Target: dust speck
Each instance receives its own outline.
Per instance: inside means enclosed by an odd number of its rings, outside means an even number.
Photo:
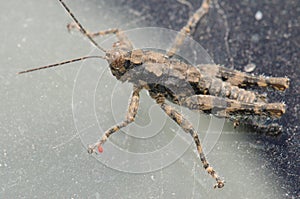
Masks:
[[[250,73],[248,72],[253,72],[255,70],[256,66],[254,63],[250,63],[248,64],[244,67],[244,71]]]

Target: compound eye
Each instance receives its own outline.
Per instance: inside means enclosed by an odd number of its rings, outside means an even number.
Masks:
[[[115,60],[119,58],[120,57],[120,53],[119,52],[114,52],[116,53],[113,53],[111,58],[113,59],[111,60]]]

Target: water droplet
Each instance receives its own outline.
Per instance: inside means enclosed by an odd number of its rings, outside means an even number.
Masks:
[[[258,21],[262,19],[263,15],[261,11],[257,11],[255,15],[255,19]]]

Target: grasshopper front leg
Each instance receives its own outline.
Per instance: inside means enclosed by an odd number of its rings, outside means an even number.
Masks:
[[[93,154],[95,151],[97,147],[99,151],[103,149],[100,147],[104,144],[111,135],[119,130],[124,127],[133,122],[137,113],[139,105],[139,100],[140,98],[139,93],[141,89],[136,87],[135,87],[132,94],[128,108],[125,120],[118,124],[113,126],[107,130],[105,132],[99,141],[91,145],[89,145],[88,149],[88,153]]]
[[[133,45],[132,44],[128,38],[122,30],[115,28],[101,31],[90,33],[92,32],[87,31],[83,32],[80,27],[77,23],[69,23],[67,26],[67,28],[69,32],[73,29],[77,29],[78,30],[89,37],[93,38],[99,36],[103,36],[111,34],[115,34],[117,38],[121,45],[123,45],[126,49],[131,50],[133,49]]]

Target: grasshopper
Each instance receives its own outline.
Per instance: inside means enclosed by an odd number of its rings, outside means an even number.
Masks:
[[[66,27],[70,30],[77,29],[90,40],[92,44],[105,53],[105,56],[87,56],[20,72],[19,74],[26,73],[42,69],[54,67],[86,59],[95,58],[106,59],[112,74],[118,81],[133,83],[133,89],[125,119],[119,123],[106,130],[100,139],[96,142],[88,146],[88,153],[95,153],[103,151],[102,145],[106,142],[111,135],[134,121],[138,110],[140,97],[139,93],[142,89],[146,89],[150,95],[167,115],[175,121],[184,131],[192,136],[196,145],[199,156],[204,168],[216,181],[214,188],[222,188],[225,182],[209,164],[203,151],[201,143],[197,132],[192,125],[183,115],[170,105],[167,101],[192,110],[208,114],[213,114],[218,117],[226,118],[232,121],[236,127],[241,122],[246,123],[260,130],[278,133],[281,129],[280,125],[274,124],[268,125],[256,122],[256,118],[265,119],[276,119],[281,117],[285,113],[286,107],[284,103],[268,103],[265,96],[253,91],[246,90],[247,87],[270,87],[276,90],[283,91],[289,87],[289,78],[285,77],[274,77],[256,76],[218,65],[212,64],[204,64],[195,66],[185,62],[174,56],[184,41],[192,32],[200,20],[208,13],[210,5],[210,0],[203,0],[202,4],[190,18],[187,23],[180,31],[177,35],[171,47],[166,53],[158,52],[152,50],[134,49],[132,44],[123,31],[119,29],[111,29],[92,33],[86,30],[76,18],[65,3],[61,0],[58,0],[74,21]],[[111,49],[103,49],[93,38],[97,36],[103,36],[109,34],[115,34],[118,40],[113,45]]]

